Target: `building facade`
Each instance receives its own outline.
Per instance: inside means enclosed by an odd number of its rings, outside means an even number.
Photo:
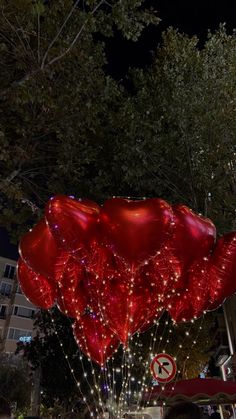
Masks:
[[[215,311],[213,312],[215,320],[215,325],[213,328],[212,342],[213,342],[211,357],[209,364],[209,371],[211,376],[219,375],[223,380],[236,380],[236,295],[233,295],[225,301],[223,305]]]
[[[16,261],[4,257],[0,257],[0,353],[13,354],[15,351],[17,346],[17,342],[21,341],[26,342],[31,340],[33,333],[34,314],[37,308],[31,304],[22,293],[16,277]]]

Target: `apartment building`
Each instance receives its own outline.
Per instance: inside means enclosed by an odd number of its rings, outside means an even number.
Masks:
[[[33,333],[33,320],[36,309],[26,298],[22,293],[16,277],[16,261],[5,257],[0,257],[0,352],[10,354],[15,352],[18,341],[26,342],[31,340]]]
[[[213,370],[218,374],[225,380],[236,380],[236,295],[233,295],[225,301],[223,305],[219,309],[214,312],[215,322],[215,326],[212,331],[214,332],[212,338],[213,343],[210,363],[213,365]],[[214,375],[214,371],[210,373]]]

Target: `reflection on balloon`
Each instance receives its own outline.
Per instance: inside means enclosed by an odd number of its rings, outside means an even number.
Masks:
[[[236,232],[222,236],[215,245],[216,230],[211,221],[194,213],[188,207],[181,205],[172,206],[161,199],[154,198],[135,201],[128,199],[113,198],[105,202],[102,207],[92,202],[59,195],[50,200],[46,207],[45,216],[33,229],[22,238],[20,245],[20,253],[22,257],[19,262],[18,275],[23,291],[34,304],[44,308],[50,308],[55,302],[63,313],[75,319],[74,328],[75,337],[83,352],[100,365],[104,364],[121,342],[126,346],[133,333],[145,331],[166,309],[175,322],[187,321],[200,316],[205,311],[214,309],[230,295],[236,292]]]
[[[34,305],[43,309],[48,309],[53,306],[56,295],[56,290],[55,285],[46,278],[41,275],[34,272],[26,265],[22,259],[19,259],[17,268],[18,280],[20,284],[21,289],[25,295]]]
[[[57,258],[59,256],[60,252],[56,245],[55,240],[51,232],[46,223],[45,217],[36,225],[36,226],[22,237],[19,247],[19,252],[21,257],[24,261],[32,270],[49,278],[54,278],[55,273],[54,269]]]
[[[93,313],[89,313],[84,315],[80,320],[75,322],[73,326],[74,335],[77,342],[84,354],[100,365],[103,366],[108,358],[112,356],[112,355],[119,346],[119,340],[111,330],[101,321],[97,315]]]

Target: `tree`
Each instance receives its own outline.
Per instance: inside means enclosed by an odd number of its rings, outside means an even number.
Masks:
[[[211,332],[213,317],[209,314],[203,318],[189,324],[174,325],[167,315],[162,316],[158,324],[144,333],[134,337],[126,350],[120,347],[118,352],[106,365],[107,371],[102,371],[95,363],[91,363],[86,356],[80,350],[73,337],[71,328],[72,320],[65,317],[57,310],[53,309],[50,313],[42,311],[38,315],[35,325],[40,332],[30,344],[19,343],[18,351],[24,350],[25,357],[29,362],[33,370],[41,368],[41,402],[43,407],[52,409],[63,414],[78,409],[84,412],[90,407],[93,411],[110,396],[112,403],[122,398],[134,397],[141,402],[140,391],[144,390],[145,386],[150,386],[152,379],[150,372],[150,365],[153,354],[165,351],[177,359],[178,374],[176,378],[192,378],[198,376],[203,370],[209,360],[209,350],[212,344],[211,339]],[[131,396],[128,395],[128,390],[132,391]],[[112,389],[112,397],[109,389]]]
[[[200,51],[197,45],[197,38],[190,38],[171,29],[164,35],[162,47],[158,49],[152,66],[148,70],[133,71],[129,78],[133,85],[131,93],[104,73],[104,65],[106,60],[103,46],[100,41],[95,42],[90,34],[84,33],[81,42],[63,60],[59,60],[48,72],[39,73],[22,85],[13,85],[2,98],[1,122],[2,126],[1,175],[1,222],[7,227],[25,225],[30,218],[32,224],[31,210],[23,202],[32,202],[41,208],[50,196],[59,192],[96,199],[100,202],[111,195],[148,196],[161,196],[174,202],[184,202],[213,219],[221,232],[234,228],[235,189],[235,85],[234,81],[235,67],[235,34],[228,36],[223,26],[216,34],[210,34],[205,46]],[[53,31],[48,22],[54,22],[52,13],[60,14],[54,3],[49,15],[50,20],[43,20],[45,30]],[[11,78],[16,71],[12,63],[7,60],[2,68],[12,68]],[[34,15],[28,11],[27,21],[34,23]],[[17,68],[23,65],[20,54],[15,64]],[[3,55],[10,60],[13,55],[9,53]],[[2,47],[10,48],[7,43]]]
[[[182,202],[211,217],[221,233],[235,227],[235,139],[236,135],[235,102],[236,93],[235,76],[235,33],[229,36],[223,26],[214,34],[210,34],[204,47],[199,50],[196,37],[190,38],[171,29],[164,34],[162,46],[157,49],[150,69],[134,70],[127,76],[129,83],[123,84],[112,79],[106,72],[106,44],[115,24],[127,38],[136,40],[146,24],[158,22],[156,16],[140,7],[137,1],[105,3],[85,2],[85,8],[69,1],[31,3],[17,0],[10,4],[1,0],[1,45],[3,56],[1,83],[1,184],[1,223],[17,235],[38,218],[45,203],[52,194],[62,193],[95,199],[101,202],[112,195],[147,196],[160,196],[172,202]],[[70,404],[78,398],[78,391],[61,357],[60,346],[46,318],[38,324],[47,337],[35,339],[29,349],[33,364],[36,368],[38,359],[43,370],[42,385],[46,389],[45,400],[48,405],[58,403],[52,390],[58,383],[58,392],[64,410],[68,409],[63,394],[71,397]],[[62,330],[63,344],[71,355],[79,376],[83,377],[82,367],[77,366],[78,355],[67,325]],[[182,376],[192,376],[204,363],[202,353],[191,372],[187,362]],[[179,329],[174,339],[179,340],[187,331],[185,327]],[[53,366],[60,358],[62,367],[57,376]],[[87,379],[83,381],[84,391],[89,394]],[[144,338],[144,350],[149,338],[148,331]],[[58,317],[58,324],[65,321]]]
[[[38,314],[35,322],[35,326],[38,331],[37,335],[30,344],[18,343],[17,353],[23,351],[24,357],[30,365],[33,372],[41,368],[41,380],[40,384],[41,394],[41,401],[43,409],[50,408],[59,413],[66,415],[68,412],[77,411],[88,412],[88,405],[94,411],[99,407],[99,403],[104,402],[107,396],[106,382],[107,378],[101,371],[100,367],[88,359],[80,350],[73,337],[72,328],[72,320],[61,314],[58,309],[54,308],[49,312],[41,310]],[[114,361],[114,367],[121,365],[122,352],[121,347]],[[117,380],[116,391],[117,395],[119,395],[122,383]]]
[[[27,363],[18,361],[15,365],[11,363],[13,362],[2,355],[1,357],[0,376],[0,394],[13,404],[17,403],[16,404],[16,408],[18,412],[25,412],[30,405],[31,388],[32,384],[30,376],[30,371],[27,365]]]
[[[235,228],[235,209],[236,194],[235,171],[235,140],[236,136],[235,113],[235,100],[236,94],[234,78],[236,64],[234,51],[236,40],[235,33],[227,35],[225,27],[221,26],[215,34],[209,33],[208,39],[203,48],[199,50],[197,37],[190,38],[170,28],[163,36],[163,44],[156,52],[153,65],[147,70],[133,71],[133,86],[134,94],[128,98],[122,109],[116,128],[123,132],[123,139],[118,138],[116,145],[115,158],[120,167],[121,175],[135,195],[160,196],[175,202],[183,202],[197,211],[212,218],[221,233]]]
[[[41,208],[50,195],[67,190],[71,193],[99,198],[107,194],[107,187],[112,181],[110,167],[103,157],[112,155],[112,145],[107,133],[110,129],[110,111],[115,112],[122,103],[123,93],[119,85],[106,74],[104,69],[106,64],[105,47],[106,40],[111,36],[115,27],[128,39],[135,41],[146,26],[159,21],[154,12],[144,8],[143,1],[132,0],[127,2],[88,1],[38,1],[16,0],[10,3],[4,0],[0,2],[1,12],[0,16],[1,32],[2,66],[0,85],[1,115],[0,113],[1,158],[1,224],[8,227],[24,224],[31,218],[31,211],[23,203],[31,201]],[[17,222],[14,215],[17,210],[18,216]]]

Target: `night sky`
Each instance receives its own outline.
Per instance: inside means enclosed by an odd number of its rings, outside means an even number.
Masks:
[[[121,35],[117,34],[114,41],[112,41],[107,49],[109,64],[108,69],[111,74],[118,79],[123,77],[126,73],[129,67],[142,67],[151,63],[152,59],[152,53],[161,42],[161,33],[171,26],[189,35],[197,35],[200,41],[199,46],[201,47],[206,39],[208,30],[213,31],[218,28],[220,23],[226,23],[227,30],[231,32],[233,28],[236,28],[236,0],[201,0],[197,1],[189,0],[151,0],[149,2],[158,13],[158,15],[161,19],[161,23],[157,27],[148,28],[141,37],[139,41],[135,43],[126,41],[122,39]]]
[[[110,42],[107,48],[107,54],[109,63],[108,68],[109,73],[118,79],[124,77],[130,67],[144,67],[151,63],[152,59],[152,53],[161,42],[161,33],[171,26],[178,29],[182,32],[192,35],[197,35],[200,41],[199,46],[202,46],[207,36],[208,29],[213,31],[219,27],[219,24],[225,22],[228,31],[231,32],[236,26],[236,0],[201,0],[197,1],[189,0],[147,0],[158,12],[161,22],[156,28],[147,28],[139,41],[135,43],[126,41],[117,33],[114,40]],[[8,237],[5,231],[0,228],[0,255],[16,259],[17,255],[16,247],[10,244]]]
[[[5,229],[1,228],[0,229],[0,256],[9,258],[15,260],[19,259],[18,258],[18,254],[17,247],[10,243],[8,235]]]

